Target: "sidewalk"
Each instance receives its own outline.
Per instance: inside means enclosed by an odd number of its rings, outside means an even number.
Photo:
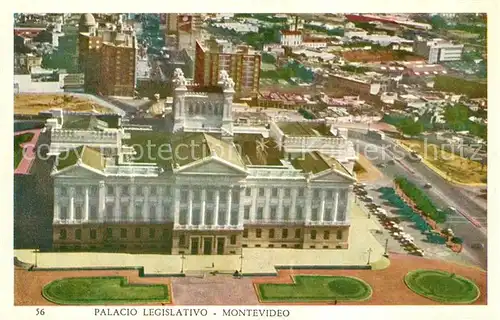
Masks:
[[[36,155],[34,150],[37,144],[41,131],[41,129],[34,129],[30,130],[15,132],[14,136],[23,134],[28,133],[33,133],[34,135],[31,141],[23,143],[21,147],[25,149],[23,153],[23,158],[15,169],[14,174],[29,174],[32,165],[35,160]]]
[[[368,218],[355,203],[351,213],[351,227],[349,239],[349,249],[341,250],[284,249],[278,248],[269,249],[253,248],[243,248],[243,273],[276,273],[275,266],[329,266],[334,265],[339,266],[366,265],[368,257],[368,248],[372,249],[370,259],[371,263],[381,259],[385,249],[375,238],[372,234],[373,230],[379,229],[375,222]],[[179,274],[183,263],[180,255],[141,254],[101,253],[74,253],[50,252],[50,253],[37,253],[38,268],[105,268],[144,267],[144,274]],[[230,271],[239,270],[241,265],[240,255],[212,255],[208,256],[198,255],[194,256],[186,255],[184,262],[184,271],[197,273],[215,271]],[[34,264],[35,258],[33,250],[15,250],[15,256],[24,262]],[[214,262],[215,268],[210,267]]]

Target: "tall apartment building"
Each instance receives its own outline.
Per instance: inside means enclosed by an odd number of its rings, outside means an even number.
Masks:
[[[225,40],[210,39],[203,44],[199,41],[196,42],[195,63],[195,74],[194,81],[198,84],[206,86],[212,86],[217,85],[219,72],[225,70],[235,82],[235,89],[237,96],[245,96],[256,95],[259,90],[259,84],[261,65],[261,54],[252,50],[247,46],[238,46],[234,47],[231,43]]]
[[[442,62],[453,61],[457,61],[461,60],[462,55],[464,46],[463,44],[455,44],[442,39],[434,39],[430,41],[425,40],[415,41],[413,51],[417,54],[426,57],[429,64],[433,64]]]
[[[167,13],[165,16],[165,38],[167,47],[176,47],[179,51],[184,49],[194,51],[195,47],[196,41],[201,38],[201,29],[203,21],[201,14],[173,13]],[[174,37],[176,43],[170,43]]]
[[[274,123],[267,138],[259,134],[237,134],[232,126],[232,100],[234,93],[234,83],[225,72],[220,72],[219,92],[190,91],[181,70],[177,69],[174,78],[173,117],[179,129],[174,132],[128,131],[112,118],[73,119],[61,115],[61,119],[49,119],[52,142],[59,145],[50,149],[61,154],[55,162],[53,172],[54,192],[53,244],[55,249],[78,250],[95,249],[128,252],[154,251],[175,254],[209,255],[222,254],[240,254],[243,248],[347,249],[349,245],[350,210],[353,200],[352,188],[355,178],[339,159],[355,156],[354,149],[346,143],[346,138],[324,124],[310,123]]]
[[[131,29],[125,29],[120,18],[117,25],[111,25],[109,29],[99,29],[95,20],[91,13],[82,14],[79,25],[79,41],[78,45],[79,55],[79,64],[80,70],[85,76],[85,91],[104,95],[117,96],[134,96],[136,81],[136,74],[137,46],[135,35]]]

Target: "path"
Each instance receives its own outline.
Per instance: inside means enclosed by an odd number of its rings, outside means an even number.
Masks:
[[[41,129],[35,129],[31,130],[27,130],[15,132],[14,136],[15,136],[27,133],[33,133],[34,135],[31,141],[21,144],[21,147],[24,148],[23,154],[23,158],[22,158],[14,172],[14,174],[29,174],[32,165],[36,157],[35,150],[39,137],[40,137]]]
[[[126,276],[130,283],[165,284],[170,285],[173,304],[178,305],[252,305],[259,304],[253,285],[259,283],[291,283],[291,275],[340,275],[357,277],[370,284],[373,290],[372,299],[361,302],[342,302],[338,305],[352,304],[357,305],[437,305],[438,303],[420,296],[408,289],[403,281],[404,277],[409,271],[417,269],[434,269],[448,271],[467,278],[475,282],[480,289],[481,295],[474,305],[485,305],[487,301],[487,273],[477,268],[436,260],[397,254],[391,254],[391,264],[387,269],[373,271],[363,270],[280,270],[277,277],[262,277],[235,279],[229,276],[208,276],[204,279],[198,278],[168,278],[162,277],[140,278],[137,271],[52,271],[37,271],[31,272],[15,267],[14,276],[15,288],[14,295],[15,305],[53,305],[44,299],[41,293],[44,286],[53,280],[70,277],[111,276]],[[292,303],[302,305],[307,303]],[[328,304],[324,302],[314,304]],[[159,305],[157,302],[151,305]]]
[[[172,291],[174,295],[176,305],[255,305],[259,304],[258,298],[255,294],[251,278],[236,279],[230,276],[212,276],[208,275],[204,278],[187,277],[185,278],[176,278],[172,279]]]

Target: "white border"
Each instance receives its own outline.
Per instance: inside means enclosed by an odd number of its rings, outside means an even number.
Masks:
[[[420,307],[416,306],[406,307],[333,306],[329,307],[283,307],[291,311],[291,319],[305,319],[313,315],[320,319],[338,319],[342,318],[361,319],[494,319],[494,306],[498,300],[498,254],[495,245],[498,241],[499,234],[497,231],[500,224],[498,210],[498,184],[494,179],[500,177],[496,160],[500,159],[497,145],[492,143],[499,134],[499,123],[498,68],[497,59],[500,55],[498,43],[498,33],[500,29],[499,3],[495,0],[472,0],[468,1],[432,0],[407,1],[402,0],[340,1],[336,3],[332,1],[265,0],[237,1],[224,0],[202,1],[196,0],[172,1],[113,1],[89,0],[82,2],[47,0],[19,0],[2,3],[0,38],[3,48],[1,58],[2,115],[0,119],[2,154],[0,201],[3,209],[0,236],[0,273],[2,277],[0,293],[0,313],[3,319],[19,318],[28,319],[34,318],[57,319],[86,319],[93,318],[94,307],[57,307],[45,308],[46,316],[35,317],[36,307],[13,307],[13,222],[12,218],[13,168],[12,146],[13,118],[12,106],[13,44],[12,29],[14,12],[188,12],[378,12],[488,12],[488,53],[490,57],[488,72],[490,110],[489,115],[489,140],[489,189],[491,196],[489,202],[490,249],[489,260],[488,295],[489,307],[466,306],[462,307]],[[221,315],[214,316],[209,314],[208,319],[219,319]],[[214,310],[221,309],[216,307],[208,307]]]

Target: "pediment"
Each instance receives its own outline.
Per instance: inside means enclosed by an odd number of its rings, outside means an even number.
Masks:
[[[69,167],[63,169],[52,173],[53,176],[62,177],[86,178],[95,178],[104,176],[102,175],[104,174],[96,170],[88,167],[84,165],[80,165],[76,164],[76,165]]]
[[[326,170],[315,175],[311,177],[311,181],[326,181],[330,182],[347,183],[351,183],[356,181],[357,180],[353,177],[347,174],[338,171],[333,169],[329,170]]]
[[[180,169],[177,173],[184,174],[188,174],[211,175],[245,175],[246,173],[244,168],[241,168],[231,164],[226,163],[220,160],[212,158],[213,159],[207,159],[199,163],[193,163],[193,164]]]

